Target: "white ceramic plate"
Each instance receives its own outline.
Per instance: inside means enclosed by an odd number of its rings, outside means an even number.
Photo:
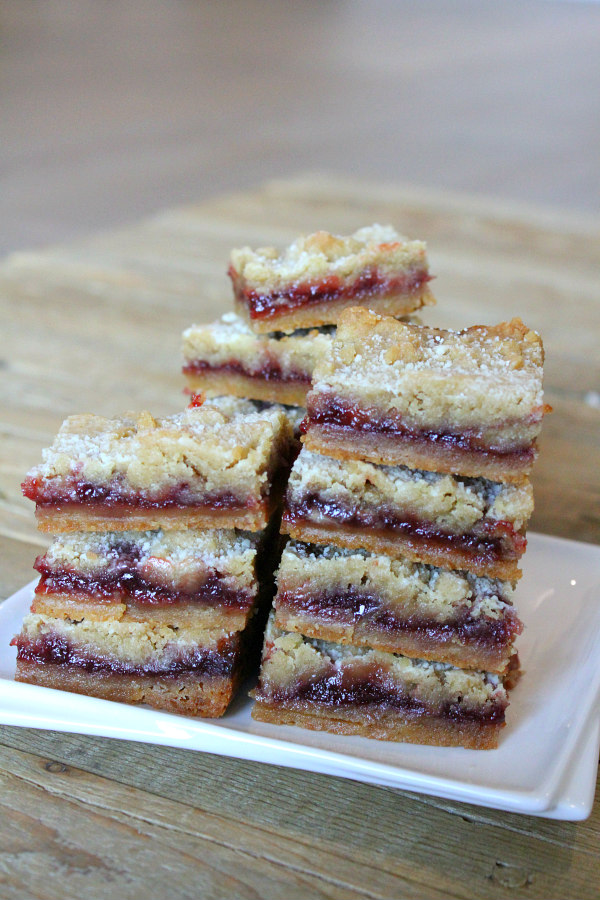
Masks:
[[[600,741],[599,697],[600,686],[600,547],[531,534],[516,603],[526,627],[518,642],[524,676],[513,692],[499,748],[493,752],[399,744],[306,731],[295,727],[270,725],[253,721],[250,716],[251,703],[243,694],[221,720],[197,720],[14,682],[15,650],[8,646],[31,602],[33,582],[0,605],[0,723],[133,740],[185,748],[301,769],[449,798],[505,810],[570,820],[586,819],[592,809]]]

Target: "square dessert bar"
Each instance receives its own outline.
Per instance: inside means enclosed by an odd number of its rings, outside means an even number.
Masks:
[[[256,335],[242,318],[234,313],[228,313],[212,324],[191,326],[183,334],[184,373],[190,392],[203,391],[208,396],[227,394],[257,400],[304,406],[316,363],[330,345],[332,328],[301,330],[289,336],[278,334]]]
[[[148,530],[158,528],[238,528],[255,532],[264,528],[280,499],[283,479],[287,473],[294,441],[291,423],[280,408],[258,409],[254,403],[234,398],[220,398],[197,405],[197,398],[185,412],[159,420],[146,413],[111,419],[93,415],[71,416],[63,423],[51,448],[43,452],[43,463],[31,470],[23,483],[24,495],[35,501],[39,529],[52,532]]]
[[[279,630],[271,619],[267,629],[259,684],[254,695],[257,701],[252,710],[252,718],[277,724],[289,724],[341,734],[356,734],[371,738],[446,746],[460,746],[476,749],[491,749],[497,746],[499,733],[505,722],[505,710],[508,704],[507,685],[500,675],[477,671],[465,671],[444,664],[415,659],[364,647],[355,647],[318,640]]]
[[[458,667],[504,673],[510,668],[514,641],[523,628],[512,604],[513,589],[510,583],[458,571],[451,571],[365,551],[313,545],[292,541],[285,547],[277,575],[277,592],[275,600],[275,624],[282,629],[331,642],[369,647],[388,652],[448,663]]]
[[[341,458],[363,459],[386,465],[404,464],[433,471],[485,477],[496,481],[517,482],[529,475],[537,454],[536,442],[545,410],[542,387],[544,351],[540,337],[517,319],[494,326],[476,326],[457,332],[407,324],[356,307],[343,312],[330,351],[319,359],[314,375],[314,386],[307,399],[306,446],[312,450]]]
[[[365,549],[372,552],[448,568],[469,570],[475,574],[512,581],[520,577],[518,562],[526,547],[525,528],[533,509],[532,487],[528,481],[518,485],[495,483],[482,478],[468,478],[411,469],[404,466],[383,466],[352,460],[343,461],[318,455],[303,448],[293,467],[286,494],[282,531],[303,542]]]
[[[237,311],[248,321],[254,331],[262,333],[276,331],[291,332],[297,329],[336,323],[343,309],[360,304],[380,312],[395,316],[404,316],[434,301],[428,285],[430,279],[425,244],[420,241],[410,241],[399,235],[392,226],[372,225],[343,238],[323,231],[299,238],[281,253],[271,246],[252,251],[249,247],[232,251],[229,272],[232,281]]]
[[[31,611],[37,614],[74,620],[136,622],[181,627],[223,628],[227,633],[243,629],[257,606],[269,601],[272,594],[271,559],[264,533],[239,533],[233,530],[183,530],[159,531],[78,532],[56,537],[45,554],[37,558],[35,567],[41,576],[34,595]]]
[[[231,634],[194,627],[172,627],[147,622],[75,620],[30,613],[24,620],[21,632],[11,641],[17,648],[16,680],[125,703],[146,703],[156,708],[193,716],[219,716],[224,713],[247,669],[249,661],[254,659],[248,630]]]

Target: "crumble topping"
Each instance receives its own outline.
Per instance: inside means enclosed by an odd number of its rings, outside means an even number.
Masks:
[[[227,530],[192,530],[170,531],[157,530],[141,532],[77,532],[56,537],[40,561],[42,569],[56,572],[67,571],[89,578],[122,569],[124,558],[129,571],[136,571],[147,581],[164,586],[191,589],[196,582],[200,586],[206,577],[213,574],[229,582],[238,589],[256,589],[255,569],[257,550],[263,538],[263,533],[252,534]]]
[[[510,522],[517,531],[524,527],[533,510],[533,496],[530,481],[517,485],[492,482],[482,478],[469,478],[410,469],[405,466],[384,466],[353,460],[339,460],[315,454],[303,448],[293,467],[288,485],[287,500],[292,503],[300,503],[309,495],[315,495],[348,508],[394,506],[402,510],[411,510],[418,518],[434,522],[442,528],[457,532],[466,532],[477,522],[484,518]]]
[[[52,446],[42,452],[43,462],[28,474],[28,481],[41,480],[53,485],[75,479],[96,485],[118,483],[123,494],[155,496],[182,485],[202,499],[207,494],[234,493],[241,498],[263,495],[268,489],[272,470],[278,461],[278,454],[285,453],[293,438],[289,420],[280,408],[258,406],[250,401],[229,397],[220,397],[186,409],[183,413],[157,420],[148,412],[111,419],[89,414],[70,416],[62,425]]]
[[[260,373],[266,365],[279,364],[282,378],[300,373],[310,377],[318,360],[328,348],[331,342],[330,329],[301,329],[289,335],[273,334],[257,335],[242,318],[233,313],[227,313],[214,323],[206,325],[194,325],[183,332],[183,353],[185,364],[189,366],[195,362],[202,361],[214,367],[225,365],[234,361],[240,363],[248,374]]]
[[[329,351],[320,358],[314,373],[312,398],[316,403],[321,393],[354,397],[358,404],[401,413],[405,421],[425,427],[433,422],[469,427],[480,427],[490,423],[504,426],[533,417],[538,427],[543,413],[542,381],[544,353],[540,336],[517,319],[494,326],[475,326],[458,332],[408,324],[386,316],[381,316],[360,307],[352,307],[341,314],[336,335]]]
[[[176,658],[197,648],[217,650],[219,642],[228,637],[221,628],[208,630],[200,627],[172,627],[154,622],[137,622],[117,620],[99,621],[82,619],[78,621],[35,614],[30,614],[25,617],[19,638],[34,640],[45,635],[55,635],[76,646],[86,655],[106,658],[135,665],[143,665],[149,661],[159,658],[164,661],[170,657]]]
[[[441,569],[432,565],[418,564],[362,550],[350,550],[327,546],[319,547],[291,540],[284,550],[277,576],[279,590],[290,591],[298,590],[317,595],[333,591],[352,591],[373,593],[381,597],[388,603],[406,610],[406,614],[413,613],[419,608],[425,608],[440,621],[451,619],[457,608],[468,608],[471,619],[486,617],[499,620],[512,606],[513,589],[510,583],[462,571]]]
[[[376,269],[385,276],[407,267],[418,267],[427,272],[426,245],[420,241],[409,241],[392,227],[375,224],[358,230],[349,236],[339,236],[323,231],[300,237],[282,252],[271,246],[254,250],[247,247],[231,251],[231,264],[248,288],[262,292],[282,290],[291,283],[314,282],[319,281],[333,274],[344,280],[351,280],[366,269]]]

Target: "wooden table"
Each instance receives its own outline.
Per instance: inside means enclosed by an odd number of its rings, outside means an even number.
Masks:
[[[542,452],[534,477],[537,504],[532,529],[585,541],[600,540],[600,290],[599,221],[418,190],[307,176],[196,206],[165,212],[136,226],[44,252],[13,255],[1,267],[3,371],[0,526],[2,555],[1,594],[4,598],[31,578],[31,565],[44,540],[35,530],[32,505],[20,496],[19,482],[66,415],[79,410],[109,414],[145,406],[160,414],[182,408],[179,332],[193,321],[208,320],[230,308],[230,288],[224,273],[231,246],[286,242],[301,232],[323,227],[342,232],[373,221],[392,222],[408,234],[428,240],[439,306],[425,315],[428,322],[452,327],[495,322],[518,315],[543,334],[547,350],[547,396],[555,411],[545,422]],[[599,802],[584,824],[553,822],[319,776],[189,752],[123,742],[4,727],[0,729],[1,817],[0,897],[289,898],[598,897]]]

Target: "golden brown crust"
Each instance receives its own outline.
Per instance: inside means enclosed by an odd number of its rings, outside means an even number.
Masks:
[[[516,560],[503,560],[492,562],[482,562],[456,547],[429,547],[425,539],[418,540],[374,529],[328,524],[320,524],[303,520],[292,522],[284,517],[281,528],[282,532],[305,543],[332,544],[338,547],[352,549],[364,549],[374,553],[381,553],[398,559],[405,558],[414,562],[425,563],[445,568],[467,570],[477,574],[513,582],[521,578],[522,574]]]
[[[264,529],[277,505],[273,498],[251,509],[215,509],[208,506],[204,509],[193,508],[135,509],[130,506],[119,508],[114,505],[108,505],[103,508],[101,504],[88,505],[63,503],[56,507],[39,505],[36,510],[38,529],[43,532],[56,533],[103,531],[119,532],[131,530],[219,528],[235,528],[252,532]]]
[[[442,718],[412,721],[406,720],[400,713],[388,712],[378,713],[377,717],[367,717],[361,710],[335,709],[313,706],[310,713],[259,701],[254,704],[251,714],[255,720],[282,725],[295,725],[302,728],[346,735],[358,735],[373,739],[405,742],[441,746],[460,746],[470,749],[494,749],[498,747],[499,734],[503,724],[485,724],[474,722],[451,723]]]
[[[72,592],[67,595],[35,594],[31,606],[31,612],[39,615],[70,619],[76,621],[84,618],[91,621],[110,622],[117,620],[123,622],[135,622],[169,626],[175,628],[191,628],[195,627],[211,630],[221,629],[226,633],[237,632],[245,627],[254,607],[242,610],[220,606],[205,606],[191,601],[178,603],[158,604],[137,604],[128,599],[124,602],[120,593],[98,599],[93,596]]]
[[[357,298],[353,297],[312,304],[304,308],[299,307],[265,319],[251,319],[245,304],[235,300],[236,312],[243,317],[256,333],[265,334],[277,330],[288,334],[300,328],[310,328],[337,323],[344,310],[357,305]],[[406,295],[396,295],[389,297],[371,297],[364,303],[372,310],[380,314],[398,318],[406,316],[425,306],[434,305],[436,301],[428,286],[425,285]]]
[[[190,392],[204,391],[209,398],[224,395],[232,395],[236,397],[295,406],[305,406],[307,392],[310,388],[310,382],[286,381],[270,381],[256,377],[208,370],[201,374],[186,374],[187,385]]]
[[[403,631],[385,632],[366,628],[359,634],[355,628],[340,623],[318,620],[278,606],[276,610],[275,623],[281,629],[300,633],[308,637],[331,642],[359,646],[367,646],[386,652],[400,654],[414,658],[443,662],[459,668],[481,670],[502,674],[506,672],[510,659],[507,655],[511,648],[486,647],[461,643],[459,639],[448,638],[444,644],[430,637],[426,632],[412,633]]]
[[[224,714],[240,683],[241,669],[231,677],[217,676],[213,677],[186,675],[170,678],[162,676],[133,676],[128,674],[89,672],[69,667],[18,660],[16,674],[17,681],[129,704],[145,703],[156,709],[197,717],[219,717]]]
[[[463,476],[484,477],[492,481],[516,484],[524,483],[532,470],[538,452],[534,441],[532,456],[510,458],[466,450],[457,451],[450,446],[439,443],[405,439],[400,443],[393,435],[361,433],[354,431],[348,433],[343,429],[336,430],[330,426],[311,425],[308,432],[301,439],[308,450],[340,460],[358,459],[380,465],[403,465],[427,471],[455,474],[459,473]]]

